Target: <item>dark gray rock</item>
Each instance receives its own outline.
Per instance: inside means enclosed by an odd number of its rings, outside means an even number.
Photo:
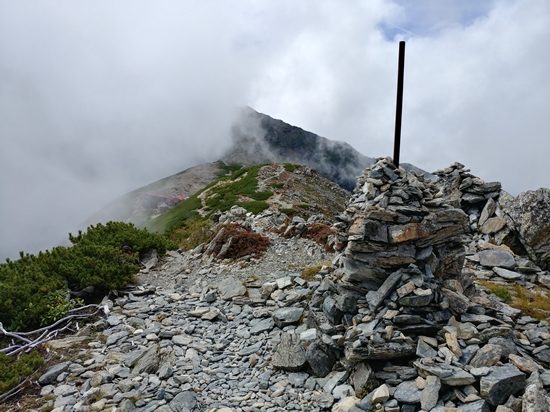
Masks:
[[[394,289],[402,277],[402,271],[400,270],[390,274],[383,283],[378,289],[375,293],[369,293],[370,296],[366,296],[369,304],[369,308],[374,311],[387,297]]]
[[[395,390],[393,397],[398,401],[403,403],[412,404],[420,403],[422,391],[418,389],[415,381],[405,381],[398,385]]]
[[[43,386],[47,385],[55,381],[59,375],[67,371],[69,366],[69,362],[63,362],[52,366],[47,369],[45,373],[40,376],[38,380],[39,384]]]
[[[370,342],[365,346],[355,348],[351,347],[346,348],[345,353],[346,359],[350,361],[355,362],[370,359],[391,359],[410,356],[415,354],[416,350],[415,346],[409,343],[385,342],[386,343],[378,342]]]
[[[132,373],[130,375],[131,378],[135,377],[143,373],[153,374],[156,373],[159,367],[159,358],[158,354],[159,346],[155,344],[149,348],[145,354],[141,357],[133,369]]]
[[[344,313],[339,308],[335,299],[334,300],[331,296],[327,296],[324,301],[322,307],[325,315],[331,324],[335,325],[341,323]]]
[[[461,314],[465,313],[468,309],[470,302],[466,296],[461,293],[450,290],[451,289],[442,288],[441,291],[443,295],[447,298],[449,302],[449,306],[452,311],[457,314]]]
[[[255,319],[254,325],[251,321],[250,328],[250,333],[254,335],[264,332],[269,331],[275,326],[275,321],[271,318],[267,318],[263,319]]]
[[[504,358],[508,358],[510,354],[517,354],[518,350],[516,345],[512,339],[508,339],[500,337],[495,337],[490,339],[489,339],[488,343],[500,346],[502,350],[502,357]]]
[[[491,248],[479,252],[480,264],[484,266],[490,267],[494,267],[496,266],[510,269],[515,267],[516,263],[513,255],[509,252],[503,249],[497,248]]]
[[[451,386],[463,386],[472,384],[476,382],[476,378],[461,368],[454,366],[445,364],[425,365],[420,361],[416,361],[412,364],[417,370],[419,375],[425,378],[430,375],[433,375],[439,377],[442,383]]]
[[[195,392],[188,390],[190,391],[181,392],[176,395],[169,404],[172,411],[177,412],[192,412],[197,404],[197,400]]]
[[[421,339],[419,339],[417,344],[416,355],[422,358],[427,357],[436,357],[437,355],[437,351]]]
[[[314,376],[323,378],[329,374],[332,370],[337,358],[328,346],[319,341],[316,341],[310,344],[306,350],[306,360],[311,370],[311,372]]]
[[[351,380],[355,389],[356,393],[363,387],[366,387],[373,383],[375,378],[374,373],[369,363],[363,362],[358,362],[355,366],[351,374]]]
[[[278,327],[282,329],[283,327],[297,323],[303,315],[303,308],[293,307],[284,307],[286,308],[281,308],[277,310],[273,313],[273,320]]]
[[[470,366],[474,368],[486,367],[490,367],[496,365],[504,353],[500,345],[488,344],[478,350],[473,357],[470,362]]]
[[[484,400],[480,400],[469,403],[468,403],[458,406],[458,412],[490,412],[490,407],[486,401]]]
[[[535,356],[539,361],[550,364],[550,349],[543,349],[535,354]]]
[[[343,312],[349,313],[353,314],[356,313],[357,307],[357,297],[353,295],[346,293],[343,291],[333,297],[335,299],[337,307]]]
[[[520,371],[517,367],[509,364],[501,366],[496,366],[491,368],[491,372],[487,375],[480,378],[480,395],[492,405],[499,405],[505,402],[508,397],[523,389],[525,384],[525,374]]]
[[[400,299],[399,300],[399,304],[403,306],[418,307],[423,307],[429,305],[433,298],[433,294],[428,295],[419,296],[413,295],[406,296]]]

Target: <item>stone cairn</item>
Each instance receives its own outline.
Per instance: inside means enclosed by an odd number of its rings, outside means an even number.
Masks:
[[[345,212],[336,218],[336,244],[341,253],[333,263],[332,272],[324,278],[312,296],[305,322],[319,339],[298,335],[293,329],[283,335],[271,363],[277,368],[295,371],[305,368],[318,377],[318,383],[328,391],[340,384],[349,382],[349,409],[345,407],[345,397],[334,410],[378,410],[388,412],[430,411],[435,412],[550,411],[549,399],[542,387],[550,383],[550,374],[541,366],[548,363],[550,336],[547,322],[540,322],[501,302],[495,296],[476,291],[471,271],[462,271],[471,221],[461,207],[461,198],[454,199],[423,176],[396,168],[387,157],[378,161],[359,178],[354,194]]]

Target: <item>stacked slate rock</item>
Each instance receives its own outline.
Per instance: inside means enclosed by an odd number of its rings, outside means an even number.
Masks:
[[[388,412],[442,411],[494,411],[497,405],[508,405],[511,410],[544,410],[550,403],[543,386],[548,384],[546,351],[550,342],[546,322],[539,322],[500,302],[496,297],[477,292],[471,277],[462,273],[465,249],[463,239],[467,240],[468,218],[457,201],[450,200],[432,183],[415,174],[396,168],[389,159],[381,159],[360,177],[352,200],[336,225],[341,254],[335,261],[335,270],[324,278],[312,297],[306,317],[307,325],[317,330],[317,339],[307,340],[291,331],[283,335],[273,359],[278,361],[277,368],[292,370],[305,369],[319,377],[327,392],[348,382],[351,395],[342,399],[333,410],[370,410],[375,407]],[[537,400],[529,398],[536,392]]]
[[[343,252],[338,261],[339,287],[364,294],[377,290],[387,280],[389,275],[412,264],[427,278],[442,281],[459,279],[463,288],[467,288],[471,283],[471,279],[460,279],[465,253],[462,236],[468,229],[468,217],[460,208],[452,207],[446,200],[436,185],[417,174],[398,169],[387,159],[381,159],[360,177],[354,194],[346,211],[336,218],[340,221],[334,227],[339,230],[339,244]],[[369,299],[375,298],[371,292]]]
[[[434,172],[440,178],[436,183],[443,195],[453,206],[462,208],[468,216],[470,230],[466,266],[470,272],[477,278],[506,283],[518,283],[529,288],[537,284],[550,287],[550,277],[547,270],[550,257],[550,189],[525,192],[514,198],[502,189],[499,182],[486,182],[474,176],[461,163],[455,163],[448,168]]]

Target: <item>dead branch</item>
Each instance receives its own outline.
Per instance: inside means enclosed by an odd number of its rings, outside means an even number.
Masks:
[[[83,307],[70,310],[67,316],[57,321],[51,325],[29,332],[12,332],[6,331],[0,322],[0,333],[12,338],[12,344],[5,348],[1,348],[0,351],[8,355],[16,355],[23,352],[28,352],[40,345],[55,338],[62,332],[69,330],[75,320],[92,317],[103,311],[106,316],[109,313],[106,305],[88,305]],[[95,309],[90,313],[78,313],[85,309]],[[14,339],[24,342],[23,344],[16,344]]]

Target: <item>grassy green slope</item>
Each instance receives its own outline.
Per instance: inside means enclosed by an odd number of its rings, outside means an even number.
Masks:
[[[237,169],[229,176],[221,177],[170,210],[147,223],[146,227],[153,232],[157,231],[161,233],[171,228],[181,227],[187,220],[205,218],[217,210],[227,211],[234,205],[238,205],[253,213],[258,213],[269,206],[265,201],[274,194],[268,191],[259,192],[257,179],[258,171],[263,165]],[[247,201],[240,201],[239,198],[247,198]]]

